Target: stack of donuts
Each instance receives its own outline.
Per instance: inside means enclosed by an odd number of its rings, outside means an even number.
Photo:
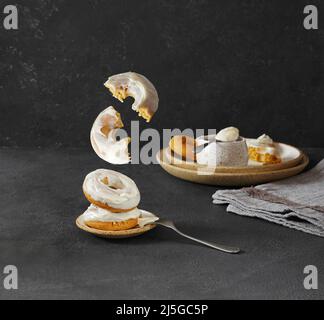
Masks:
[[[125,175],[112,170],[102,169],[98,169],[88,174],[85,179],[83,185],[83,191],[86,198],[90,203],[89,207],[82,216],[83,222],[89,227],[96,229],[108,231],[117,231],[126,230],[138,227],[142,227],[148,224],[153,223],[159,219],[149,212],[138,209],[140,201],[140,193],[134,181]]]

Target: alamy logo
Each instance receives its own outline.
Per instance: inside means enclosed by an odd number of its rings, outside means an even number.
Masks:
[[[305,290],[311,290],[311,289],[315,290],[318,289],[318,271],[316,266],[312,265],[307,265],[304,269],[304,274],[308,275],[304,278],[304,282],[303,282]]]
[[[3,272],[4,277],[3,281],[3,285],[4,289],[9,290],[17,290],[18,288],[18,270],[16,266],[12,265],[9,265],[4,267]]]
[[[8,5],[4,7],[3,12],[3,13],[5,16],[3,20],[3,26],[5,30],[17,30],[18,28],[18,10],[16,6],[14,5]]]
[[[304,9],[304,14],[308,14],[307,15],[304,19],[303,25],[306,30],[314,30],[318,29],[318,10],[316,6],[312,5],[307,5]]]

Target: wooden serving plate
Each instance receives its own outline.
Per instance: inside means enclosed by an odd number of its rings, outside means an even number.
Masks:
[[[237,187],[244,186],[249,186],[284,179],[298,174],[303,171],[309,162],[308,157],[304,154],[301,155],[301,160],[296,166],[281,169],[271,170],[267,169],[254,171],[250,170],[220,172],[213,169],[209,171],[206,170],[207,168],[195,166],[190,169],[178,166],[165,160],[164,150],[161,150],[157,155],[157,159],[162,168],[170,174],[178,178],[196,183],[213,185]]]
[[[219,166],[215,168],[215,173],[234,173],[259,172],[279,170],[294,167],[301,163],[303,156],[303,152],[297,148],[287,144],[281,143],[275,143],[276,147],[281,158],[283,162],[276,164],[263,164],[253,161],[249,160],[248,166],[240,167],[221,167]],[[177,155],[173,153],[169,147],[168,147],[163,150],[163,155],[164,162],[168,162],[173,165],[185,169],[196,170],[201,169],[203,170],[204,166],[192,161],[186,161]]]
[[[77,227],[87,232],[99,237],[111,239],[115,239],[128,238],[138,236],[143,234],[155,228],[156,226],[155,224],[151,224],[145,225],[143,228],[139,227],[127,230],[117,231],[108,231],[100,230],[88,227],[84,222],[81,215],[76,219],[76,223]]]

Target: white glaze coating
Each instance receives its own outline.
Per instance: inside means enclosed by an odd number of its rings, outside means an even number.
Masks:
[[[129,209],[137,207],[140,201],[140,193],[134,181],[128,177],[118,172],[112,170],[104,169],[99,169],[88,174],[85,179],[83,184],[83,188],[84,192],[91,196],[95,201],[98,201],[116,209]],[[108,182],[108,185],[104,183],[106,178]]]
[[[216,140],[224,142],[232,142],[238,140],[239,136],[239,131],[237,128],[233,127],[227,127],[218,132],[218,133],[216,136]]]
[[[153,223],[159,219],[158,217],[149,212],[136,208],[128,212],[122,213],[114,213],[108,210],[100,208],[94,205],[90,205],[88,209],[87,209],[82,216],[83,221],[87,222],[88,221],[111,222],[117,222],[126,221],[130,219],[138,219],[138,225],[141,227],[145,226],[145,225]]]
[[[101,112],[96,119],[92,127],[90,135],[91,144],[94,150],[99,157],[104,160],[110,163],[115,164],[125,164],[130,161],[130,157],[128,151],[129,138],[128,137],[118,140],[117,140],[116,136],[119,129],[115,127],[117,122],[119,121],[118,114],[114,107],[110,106]],[[108,127],[110,129],[107,136],[101,131],[104,126]]]
[[[156,90],[154,86],[147,78],[142,75],[132,72],[127,72],[111,76],[105,83],[104,86],[108,88],[115,98],[123,102],[126,97],[130,96],[134,98],[134,102],[132,106],[132,110],[139,111],[140,107],[144,105],[150,108],[151,112],[154,113],[156,112],[158,108],[159,98]],[[126,95],[120,94],[119,90],[120,88],[127,89]]]

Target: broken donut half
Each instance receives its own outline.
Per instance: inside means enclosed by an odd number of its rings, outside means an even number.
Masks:
[[[131,108],[135,111],[148,122],[150,122],[154,114],[158,110],[159,99],[157,91],[152,83],[145,77],[137,73],[131,72],[123,73],[111,76],[105,83],[105,87],[109,89],[113,96],[122,102],[128,97],[134,97],[134,102]]]
[[[130,162],[130,156],[128,150],[128,146],[130,141],[129,137],[118,139],[118,130],[124,127],[120,115],[112,105],[101,112],[96,119],[91,129],[90,138],[93,149],[100,158],[112,164],[126,164]],[[131,108],[138,112],[139,116],[143,117],[148,123],[158,108],[159,100],[157,92],[153,84],[145,76],[132,72],[126,72],[109,77],[104,85],[109,89],[113,96],[122,102],[128,97],[134,97],[134,102]]]

